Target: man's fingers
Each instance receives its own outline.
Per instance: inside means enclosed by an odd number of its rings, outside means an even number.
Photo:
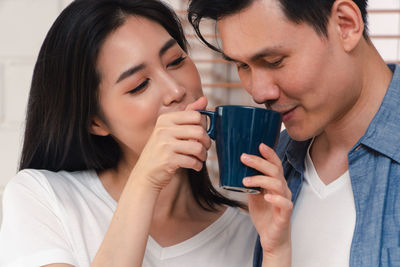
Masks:
[[[277,166],[281,165],[281,161],[273,149],[266,145],[262,143],[259,146],[259,150],[263,158]]]
[[[268,194],[268,193],[264,195],[264,199],[272,205],[274,206],[280,210],[280,215],[283,222],[285,222],[289,220],[292,213],[293,207],[293,203],[288,199],[282,196],[273,194]]]
[[[242,154],[241,159],[242,163],[249,167],[250,167],[257,170],[267,176],[276,177],[282,176],[281,175],[281,171],[279,165],[278,166],[258,156],[246,154]]]
[[[248,187],[259,187],[264,189],[268,191],[268,192],[272,192],[276,194],[281,195],[289,199],[291,198],[291,193],[287,186],[286,182],[276,178],[259,175],[257,176],[247,177],[243,179],[243,184]]]

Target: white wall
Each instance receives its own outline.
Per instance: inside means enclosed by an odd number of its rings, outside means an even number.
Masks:
[[[33,67],[36,58],[42,42],[47,31],[61,10],[70,1],[56,0],[0,0],[0,198],[3,189],[8,180],[16,173],[18,158],[21,146],[21,140],[25,110]]]
[[[2,190],[9,179],[13,177],[16,171],[19,153],[21,148],[21,139],[25,109],[33,66],[42,41],[47,31],[59,13],[72,0],[0,0],[0,135],[0,199]],[[380,14],[372,13],[370,17],[370,26],[371,34],[388,35],[400,35],[400,13],[390,14]],[[206,93],[214,103],[223,102],[241,103],[250,101],[245,93],[237,89],[213,89],[205,88]],[[372,40],[386,60],[400,60],[400,44],[399,39],[386,38]],[[400,9],[400,0],[370,0],[370,9]],[[211,82],[215,77],[209,74],[215,71],[213,66],[209,64],[199,63],[198,66],[201,70],[203,82]],[[166,0],[178,9],[184,9],[186,0]],[[195,48],[194,56],[204,55],[204,50]]]

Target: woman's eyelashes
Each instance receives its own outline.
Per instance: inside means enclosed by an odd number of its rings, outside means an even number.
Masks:
[[[167,68],[171,68],[178,67],[183,64],[183,63],[186,58],[186,56],[181,56],[166,65]],[[147,79],[146,79],[136,87],[128,92],[129,94],[133,94],[138,92],[146,88],[150,80],[148,77]]]
[[[186,58],[186,56],[181,56],[171,62],[167,64],[167,69],[168,67],[172,67],[179,66]]]
[[[138,92],[147,87],[148,83],[149,83],[149,79],[148,78],[146,79],[140,84],[136,87],[128,92],[129,94],[133,94]]]

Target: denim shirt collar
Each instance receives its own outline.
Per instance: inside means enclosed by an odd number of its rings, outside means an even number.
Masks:
[[[398,112],[400,105],[400,66],[393,64],[389,64],[388,67],[392,70],[393,74],[392,80],[380,107],[370,124],[366,132],[358,143],[360,143],[386,156],[399,163],[400,163],[400,113]]]
[[[312,139],[311,139],[304,141],[296,141],[292,139],[290,139],[286,153],[287,160],[293,167],[297,172],[302,173],[304,172],[304,160],[306,155],[307,149]]]
[[[394,64],[387,64],[394,74],[382,103],[376,115],[375,115],[363,137],[357,143],[352,150],[353,151],[360,143],[400,163],[400,113],[396,112],[396,111],[400,105],[400,67]],[[312,139],[304,141],[296,141],[291,138],[287,145],[286,157],[289,163],[300,173],[304,173],[304,159],[309,145]]]

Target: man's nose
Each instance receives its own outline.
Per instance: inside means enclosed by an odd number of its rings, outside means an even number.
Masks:
[[[259,104],[263,104],[267,102],[272,102],[278,99],[280,94],[280,89],[273,77],[269,72],[265,71],[253,71],[252,76],[251,90],[250,92],[255,102]]]

